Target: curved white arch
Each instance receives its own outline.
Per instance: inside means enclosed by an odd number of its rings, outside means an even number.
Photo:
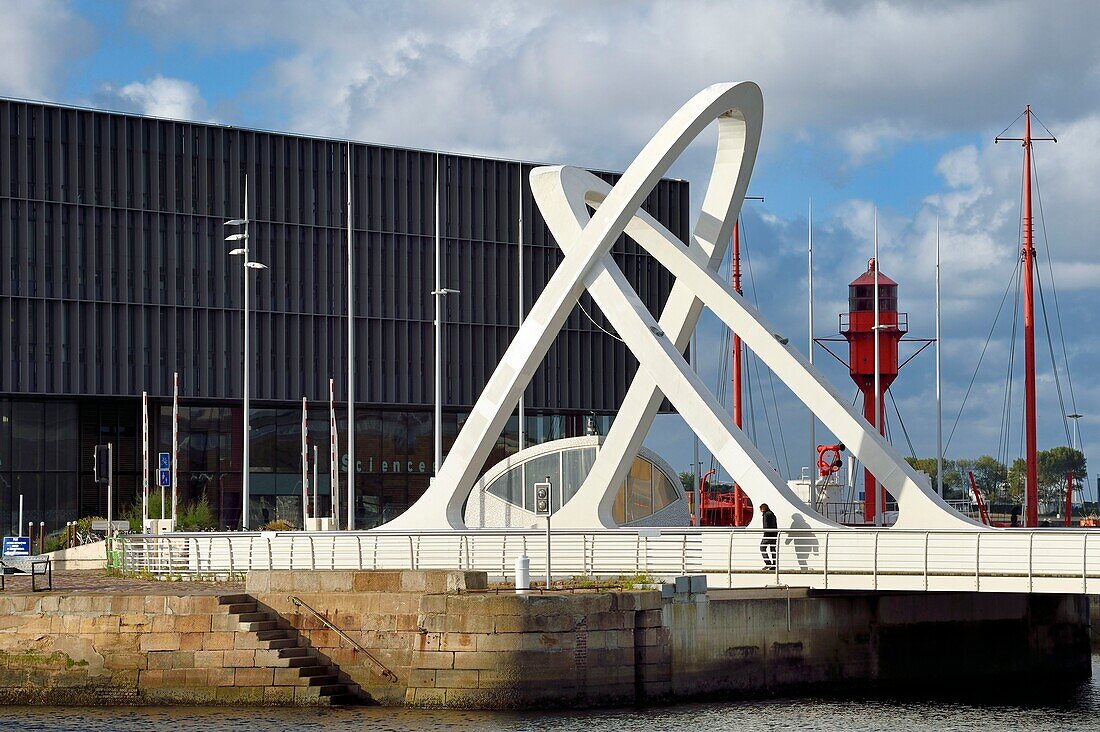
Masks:
[[[980,526],[951,510],[859,415],[854,413],[829,385],[795,350],[784,347],[764,319],[727,290],[714,273],[743,201],[759,144],[763,107],[759,87],[750,83],[712,85],[692,98],[657,132],[613,188],[576,168],[541,168],[531,173],[532,189],[547,222],[566,255],[509,346],[427,492],[407,511],[384,529],[464,528],[462,508],[498,435],[585,287],[642,365],[597,462],[581,490],[557,516],[558,526],[615,526],[610,510],[613,493],[649,428],[664,393],[716,457],[757,503],[768,502],[784,526],[796,519],[809,529],[837,526],[809,510],[726,413],[681,355],[705,301],[791,387],[899,499],[903,526],[941,527]],[[685,246],[639,207],[658,181],[700,131],[717,119],[719,131],[714,169],[691,245]],[[678,278],[658,325],[609,255],[611,244],[625,231]],[[597,208],[590,217],[587,205]]]
[[[760,89],[751,82],[712,85],[695,95],[662,126],[619,180],[577,240],[574,255],[566,257],[532,307],[479,398],[446,459],[424,495],[408,511],[386,525],[386,529],[444,527],[463,528],[462,507],[496,439],[585,286],[585,277],[599,263],[668,168],[711,121],[719,120],[719,141],[711,185],[717,197],[730,202],[724,212],[712,211],[701,218],[697,228],[716,242],[728,236],[732,221],[743,200],[756,155],[763,113]]]
[[[626,233],[671,271],[674,276],[700,298],[775,373],[894,495],[899,502],[899,527],[950,528],[983,526],[952,510],[864,418],[848,406],[826,379],[795,349],[782,343],[768,321],[741,297],[730,291],[698,249],[685,248],[673,234],[641,209],[626,227]],[[587,171],[573,167],[539,168],[532,173],[532,189],[546,220],[559,242],[570,242],[569,229],[581,230],[589,217],[588,206],[598,209],[612,187]],[[598,481],[587,481],[568,506],[574,506],[570,521],[580,518],[585,525],[609,525],[611,499]],[[697,423],[697,413],[681,395],[680,404],[663,386],[671,377],[656,372],[669,366],[635,351],[641,367],[653,377],[702,440],[709,442],[703,431],[708,425]],[[613,268],[614,287],[588,289],[606,315],[618,300],[634,294],[610,257],[604,257],[603,267]],[[751,474],[745,479],[736,478],[745,470],[735,470],[716,451],[715,455],[756,502],[767,501],[778,515],[776,500],[789,501],[788,495],[774,496],[770,485],[755,485]],[[625,457],[603,449],[598,459],[610,464]],[[679,354],[674,365],[683,375],[693,373]],[[640,426],[628,421],[624,429],[636,432]],[[621,324],[608,316],[625,340]],[[809,510],[795,498],[804,513]],[[663,327],[667,308],[660,321]],[[577,514],[588,513],[587,520]],[[561,513],[557,522],[563,526]]]

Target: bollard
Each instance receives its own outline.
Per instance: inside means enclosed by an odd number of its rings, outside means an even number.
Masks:
[[[38,543],[38,554],[44,554],[45,524],[44,522],[40,522],[39,526]]]
[[[516,558],[515,563],[515,588],[516,594],[523,595],[529,594],[530,588],[530,559],[525,554]]]

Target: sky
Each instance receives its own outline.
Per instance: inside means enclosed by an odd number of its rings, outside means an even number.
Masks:
[[[803,353],[808,349],[806,240],[808,206],[813,201],[815,337],[837,336],[837,313],[846,309],[846,284],[867,269],[877,209],[881,270],[900,282],[900,304],[915,339],[934,336],[934,256],[937,225],[941,240],[943,409],[948,457],[1021,456],[1022,344],[1012,336],[1019,241],[1022,152],[1017,143],[993,144],[1028,103],[1059,141],[1035,143],[1035,160],[1043,211],[1036,211],[1038,261],[1046,310],[1037,309],[1039,448],[1068,443],[1062,414],[1079,413],[1080,440],[1088,457],[1100,443],[1100,386],[1097,382],[1100,201],[1100,5],[1086,0],[1039,3],[1008,0],[677,2],[421,2],[321,0],[133,0],[0,0],[0,95],[398,145],[622,170],[680,104],[711,83],[750,80],[760,84],[766,102],[762,145],[749,192],[766,200],[745,203],[743,225],[751,279],[745,293]],[[811,458],[806,409],[761,366],[750,371],[757,443],[783,474],[797,473]],[[890,406],[893,442],[904,454],[935,455],[935,393],[932,349],[906,365],[892,390],[908,442]],[[647,443],[680,471],[692,462],[692,439],[681,418],[660,416]],[[689,149],[669,174],[691,181],[695,207],[705,187],[715,140],[711,131]],[[717,390],[723,329],[708,312],[698,328],[700,373]],[[814,359],[842,393],[856,393],[845,369],[819,348]],[[1005,409],[1010,363],[1017,374]]]

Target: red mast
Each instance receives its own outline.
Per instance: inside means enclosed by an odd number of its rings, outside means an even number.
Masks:
[[[1035,350],[1034,341],[1034,296],[1033,292],[1034,270],[1034,260],[1031,167],[1031,117],[1030,104],[1025,108],[1024,163],[1023,232],[1023,241],[1021,249],[1024,305],[1025,379],[1026,479],[1026,525],[1031,528],[1038,525],[1037,498],[1037,457],[1036,412]]]
[[[739,429],[743,427],[742,402],[742,345],[740,337],[736,333],[731,331],[732,336],[731,391],[732,416],[735,424]],[[731,286],[735,293],[742,296],[739,244],[739,221],[735,221],[734,227],[730,268]],[[743,506],[744,500],[743,492],[739,485],[735,484],[734,509],[734,526],[741,526],[745,525]]]
[[[1021,256],[1022,260],[1024,337],[1025,355],[1025,446],[1026,456],[1025,513],[1025,526],[1034,527],[1038,525],[1037,484],[1036,392],[1034,329],[1034,268],[1035,252],[1033,235],[1032,186],[1032,144],[1035,139],[1056,141],[1054,137],[1044,138],[1033,138],[1031,132],[1032,109],[1027,105],[1024,112],[1025,130],[1023,138],[996,137],[995,142],[1006,140],[1021,141],[1024,152],[1022,234]]]

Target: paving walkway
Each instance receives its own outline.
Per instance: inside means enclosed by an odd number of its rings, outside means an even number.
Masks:
[[[83,571],[53,571],[53,593],[74,594],[81,593],[102,594],[176,596],[216,595],[243,591],[244,582],[165,581],[109,576],[105,570],[87,570]],[[31,594],[31,577],[24,575],[7,575],[5,594]],[[40,588],[44,583],[44,578],[40,577],[35,580]],[[49,594],[50,590],[34,594]]]

